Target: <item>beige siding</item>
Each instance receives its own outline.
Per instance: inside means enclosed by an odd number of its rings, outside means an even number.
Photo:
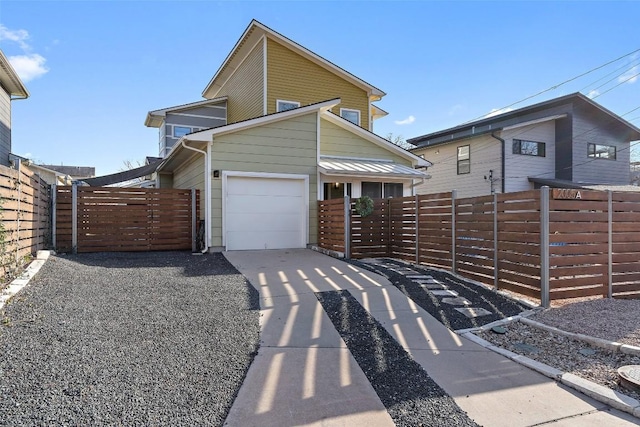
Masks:
[[[200,206],[199,219],[205,219],[205,204],[203,199],[204,195],[204,155],[196,154],[190,159],[174,171],[173,178],[173,188],[184,189],[198,189],[200,192]],[[161,176],[161,184],[162,182],[162,174]]]
[[[228,96],[227,111],[227,123],[232,123],[258,117],[263,115],[264,83],[264,68],[263,43],[259,42],[256,46],[242,63],[237,70],[223,85],[217,96]]]
[[[309,243],[316,243],[317,235],[317,170],[316,125],[317,116],[315,112],[310,114],[213,138],[212,170],[229,171],[254,172],[309,175]],[[222,246],[222,179],[213,179],[212,184],[212,246]]]
[[[416,188],[417,194],[426,194],[456,190],[459,197],[470,197],[491,194],[491,187],[488,179],[489,171],[493,170],[496,192],[500,192],[501,186],[500,180],[501,164],[501,145],[499,141],[488,135],[455,142],[421,150],[415,150],[413,154],[422,155],[434,164],[427,171],[433,177]],[[470,154],[471,164],[470,173],[457,175],[457,147],[470,144]]]
[[[321,140],[320,151],[321,155],[345,157],[380,159],[391,160],[398,163],[406,165],[411,165],[411,161],[354,134],[326,120],[321,120]]]
[[[356,109],[360,111],[361,119],[361,127],[368,129],[369,124],[368,109],[368,97],[365,91],[274,41],[268,38],[267,51],[267,113],[274,113],[276,109],[276,99],[300,102],[302,106],[340,97],[343,102],[332,110],[335,114],[340,114],[340,108]]]
[[[158,178],[159,188],[174,188],[173,185],[173,175],[169,173],[160,173],[159,175],[158,173]]]
[[[505,141],[505,172],[506,177],[505,186],[505,191],[510,192],[523,191],[533,189],[533,184],[528,181],[529,176],[551,179],[555,178],[555,121],[550,121],[504,131],[500,135]],[[513,139],[527,140],[545,143],[545,157],[533,156],[517,154],[513,154]]]

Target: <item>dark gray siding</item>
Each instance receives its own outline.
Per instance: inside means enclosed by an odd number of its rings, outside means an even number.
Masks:
[[[555,146],[556,154],[555,158],[556,162],[555,178],[571,181],[573,176],[572,170],[573,166],[572,160],[573,158],[573,145],[572,116],[571,114],[566,117],[555,121],[556,127],[555,133],[556,135],[556,142]]]
[[[10,96],[0,85],[0,165],[9,166],[9,155],[11,151],[11,103]]]
[[[209,128],[218,126],[226,124],[225,118],[210,118],[198,117],[168,113],[166,117],[166,123],[172,125],[193,127],[204,128]]]
[[[606,119],[591,108],[577,108],[574,110],[573,125],[573,182],[579,182],[626,185],[629,183],[630,169],[630,152],[627,131],[621,128],[614,119]],[[587,156],[588,143],[602,144],[616,147],[616,160],[602,159],[592,159]]]

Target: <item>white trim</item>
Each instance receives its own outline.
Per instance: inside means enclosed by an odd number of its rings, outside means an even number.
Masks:
[[[568,115],[566,114],[559,114],[561,115],[556,115],[543,118],[529,121],[520,123],[502,128],[503,131],[508,130],[514,129],[522,127],[536,124],[541,123],[548,121],[555,120],[566,117]]]
[[[368,123],[369,131],[373,132],[373,128],[372,109],[372,103],[370,99],[368,101]]]
[[[343,112],[353,112],[357,113],[358,118],[358,122],[356,123],[355,124],[359,126],[361,125],[361,111],[356,109],[342,108],[340,108],[340,117],[344,118],[352,123],[354,123],[347,119],[343,116]]]
[[[321,137],[321,115],[319,110],[316,115],[316,121],[317,119],[316,128],[316,163],[317,185],[317,200],[324,200],[320,198],[323,191],[322,186],[320,182],[320,173],[318,165],[320,161]]]
[[[276,104],[275,108],[276,112],[283,112],[291,110],[279,110],[279,104],[282,103],[294,104],[297,105],[295,108],[299,108],[301,104],[297,101],[284,100],[280,99],[276,99]]]
[[[225,120],[225,119],[221,117],[211,116],[198,115],[194,114],[178,113],[169,113],[176,116],[189,117],[199,118],[210,119]]]
[[[267,115],[268,106],[267,103],[267,68],[268,64],[267,57],[267,39],[263,35],[263,115]]]
[[[276,173],[253,172],[231,171],[222,171],[222,246],[226,248],[226,221],[227,199],[227,181],[229,177],[255,178],[274,179],[279,179],[304,180],[304,208],[303,241],[301,242],[303,246],[309,244],[309,175]]]
[[[214,98],[176,106],[150,111],[148,112],[147,117],[145,121],[145,126],[152,127],[152,122],[154,118],[158,119],[159,118],[166,117],[166,113],[172,113],[175,111],[179,111],[194,108],[207,106],[211,108],[222,108],[227,109],[227,107],[212,106],[208,106],[207,104],[224,102],[228,100],[227,95],[222,97]],[[160,124],[158,127],[162,126]]]

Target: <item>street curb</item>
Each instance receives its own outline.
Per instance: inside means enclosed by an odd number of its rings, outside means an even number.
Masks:
[[[640,402],[637,400],[595,383],[577,376],[573,374],[564,372],[555,368],[522,355],[520,355],[495,345],[488,341],[475,335],[471,331],[463,332],[455,331],[461,336],[487,349],[502,355],[551,379],[563,384],[612,407],[640,418]],[[525,320],[521,318],[520,321]]]
[[[15,279],[4,289],[2,291],[0,295],[0,310],[4,308],[5,304],[27,285],[30,281],[39,271],[51,255],[55,255],[54,251],[39,250],[37,252],[36,259],[31,262],[28,267],[24,270],[20,276]]]

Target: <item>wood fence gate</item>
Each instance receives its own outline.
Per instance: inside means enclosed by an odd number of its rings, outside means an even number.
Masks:
[[[60,252],[80,252],[150,251],[171,250],[195,250],[196,221],[199,210],[199,195],[197,190],[93,187],[67,186],[59,186],[52,191],[54,199],[53,238],[53,246]]]

